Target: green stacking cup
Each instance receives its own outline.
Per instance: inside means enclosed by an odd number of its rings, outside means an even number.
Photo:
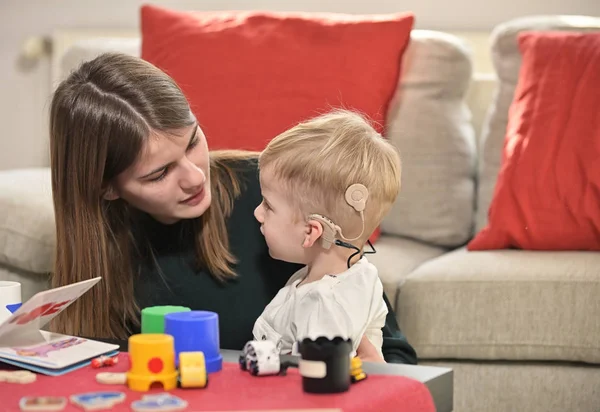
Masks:
[[[183,312],[187,312],[191,310],[190,308],[181,306],[155,306],[144,308],[141,312],[141,333],[164,334],[164,316],[170,313]]]

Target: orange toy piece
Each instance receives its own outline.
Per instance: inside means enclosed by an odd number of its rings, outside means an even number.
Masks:
[[[164,390],[170,390],[177,387],[177,382],[178,374],[175,368],[175,359],[174,338],[166,334],[139,334],[133,335],[129,338],[130,370],[127,373],[127,385],[131,390],[144,392],[149,390],[152,384],[158,382],[162,383]]]
[[[96,358],[91,361],[91,366],[94,368],[100,368],[106,366],[113,366],[117,364],[118,362],[118,357],[116,356],[112,357],[106,356],[101,356],[97,358]]]

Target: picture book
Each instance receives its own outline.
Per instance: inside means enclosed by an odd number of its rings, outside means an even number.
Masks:
[[[27,369],[50,375],[59,375],[89,364],[92,359],[102,355],[114,355],[120,346],[90,339],[54,333],[42,330],[49,322],[83,294],[100,281],[100,277],[65,286],[40,292],[27,301],[14,313],[0,324],[0,361]]]

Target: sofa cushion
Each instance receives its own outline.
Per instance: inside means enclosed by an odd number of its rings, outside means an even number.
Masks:
[[[57,87],[59,82],[64,79],[83,62],[91,60],[101,54],[111,52],[128,54],[134,56],[140,56],[141,42],[140,37],[92,37],[82,39],[75,42],[68,47],[62,55],[53,74],[57,83],[52,86]]]
[[[497,92],[495,98],[491,104],[487,119],[483,128],[480,145],[479,168],[479,183],[477,199],[476,225],[475,229],[478,233],[488,222],[488,213],[501,163],[503,143],[507,128],[509,109],[513,99],[521,65],[521,56],[517,41],[519,34],[525,31],[578,31],[583,32],[600,30],[600,18],[575,16],[537,16],[516,19],[500,25],[493,32],[491,38],[492,56],[495,69],[499,79]]]
[[[376,253],[366,255],[369,261],[376,266],[386,294],[392,307],[396,308],[399,295],[398,293],[405,278],[416,268],[424,262],[445,253],[445,249],[432,246],[410,239],[387,235],[382,235],[375,245]]]
[[[533,250],[600,250],[600,92],[600,77],[594,68],[600,67],[600,32],[590,33],[548,32],[521,32],[519,39],[522,61],[518,83],[510,110],[502,157],[502,162],[488,216],[489,224],[468,244],[469,250],[483,250],[513,248]]]
[[[374,121],[378,131],[382,132],[388,106],[397,85],[402,55],[409,41],[414,19],[411,12],[385,15],[355,15],[332,13],[310,13],[251,11],[177,11],[149,5],[141,6],[142,57],[168,73],[182,88],[207,137],[210,149],[235,149],[262,150],[272,138],[301,121],[336,107],[358,110]]]
[[[598,392],[600,385],[600,369],[596,367],[584,367],[580,364],[559,362],[491,362],[487,361],[475,362],[453,361],[420,361],[418,365],[451,368],[453,372],[453,410],[463,412],[473,411],[486,412],[600,412],[600,396]]]
[[[389,109],[387,137],[400,149],[403,166],[401,192],[391,211],[381,225],[382,233],[412,238],[438,246],[451,248],[462,245],[471,237],[474,212],[475,187],[476,143],[469,110],[465,98],[471,79],[472,63],[469,50],[457,37],[439,32],[413,29],[410,45],[404,55],[401,79]]]
[[[469,252],[462,248],[421,264],[406,280],[401,290],[402,298],[398,302],[398,316],[406,336],[422,358],[437,359],[555,360],[600,363],[600,253],[571,251],[551,252],[510,250]]]
[[[54,213],[51,187],[50,168],[38,168],[36,169],[21,169],[0,171],[0,264],[36,273],[49,273],[52,267],[55,238]]]

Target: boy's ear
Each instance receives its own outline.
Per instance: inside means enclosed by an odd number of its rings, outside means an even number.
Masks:
[[[112,184],[108,184],[110,185],[105,186],[103,190],[102,198],[108,201],[111,201],[116,200],[120,197],[114,188]]]
[[[313,219],[309,219],[306,225],[306,230],[303,244],[302,245],[305,249],[313,246],[316,241],[320,239],[323,233],[323,228],[322,223],[317,220]]]

